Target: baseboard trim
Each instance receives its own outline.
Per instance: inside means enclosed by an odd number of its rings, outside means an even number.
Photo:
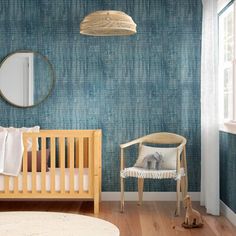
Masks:
[[[176,199],[176,192],[144,192],[143,195],[143,200],[146,201],[175,201]],[[120,201],[120,192],[102,192],[102,201]],[[128,201],[137,201],[138,199],[138,193],[136,192],[125,192],[125,200]],[[192,201],[200,201],[200,192],[189,192],[190,197],[191,195]]]
[[[235,213],[222,201],[220,201],[220,208],[221,214],[227,218],[230,222],[236,226],[236,213]]]

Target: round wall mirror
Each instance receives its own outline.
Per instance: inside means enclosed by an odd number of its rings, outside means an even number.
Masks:
[[[0,89],[1,95],[6,101],[15,106],[20,107],[29,107],[34,106],[38,104],[48,97],[53,87],[54,81],[54,72],[51,64],[47,58],[40,54],[36,52],[30,51],[18,51],[7,56],[2,62],[0,66]]]

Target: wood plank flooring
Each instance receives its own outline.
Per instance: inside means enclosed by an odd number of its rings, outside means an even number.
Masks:
[[[184,210],[182,209],[181,217],[174,217],[175,202],[144,202],[142,206],[138,206],[136,202],[126,202],[125,207],[125,212],[120,214],[119,207],[119,202],[101,202],[101,207],[99,215],[96,217],[109,221],[114,224],[117,225],[120,230],[121,236],[174,236],[236,236],[236,229],[224,216],[214,217],[206,214],[204,208],[200,206],[198,202],[193,202],[193,207],[198,210],[203,214],[204,223],[204,227],[199,229],[185,229],[180,226],[184,219]],[[40,201],[22,202],[2,201],[0,204],[0,211],[48,211],[81,214],[93,216],[93,202],[59,201],[54,201],[46,202]]]

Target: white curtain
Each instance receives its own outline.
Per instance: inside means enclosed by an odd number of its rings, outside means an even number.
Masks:
[[[203,7],[202,30],[202,44],[201,67],[201,205],[206,206],[207,213],[215,215],[219,215],[219,136],[218,113],[218,87],[217,72],[218,44],[217,37],[218,39],[217,14],[217,0],[202,0]]]

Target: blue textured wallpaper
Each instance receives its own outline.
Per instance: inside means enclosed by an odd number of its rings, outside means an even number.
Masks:
[[[228,206],[236,213],[236,159],[236,135],[223,132],[220,132],[220,197],[223,202]]]
[[[103,191],[119,191],[119,144],[150,133],[162,131],[175,132],[185,136],[188,140],[187,151],[189,174],[189,191],[199,191],[200,187],[200,66],[201,26],[202,8],[200,0],[85,0],[0,0],[0,58],[4,58],[8,54],[15,50],[24,49],[35,50],[48,57],[54,67],[56,75],[55,87],[49,98],[36,107],[27,109],[15,108],[0,99],[0,126],[27,126],[38,125],[46,129],[92,129],[101,128],[103,132]],[[79,35],[79,25],[84,16],[91,12],[103,9],[110,9],[121,10],[130,15],[137,24],[137,34],[129,37],[91,37]],[[145,185],[145,191],[175,191],[175,181],[164,181],[158,182],[148,181]],[[136,189],[136,184],[135,180],[128,180],[127,185],[127,190],[132,191]],[[130,157],[128,163],[132,163],[135,157]]]
[[[53,78],[54,80],[50,65],[49,64],[42,56],[34,53],[33,61],[34,65],[33,64],[34,74],[34,104],[37,104],[43,100],[50,92],[51,86],[52,88]]]

